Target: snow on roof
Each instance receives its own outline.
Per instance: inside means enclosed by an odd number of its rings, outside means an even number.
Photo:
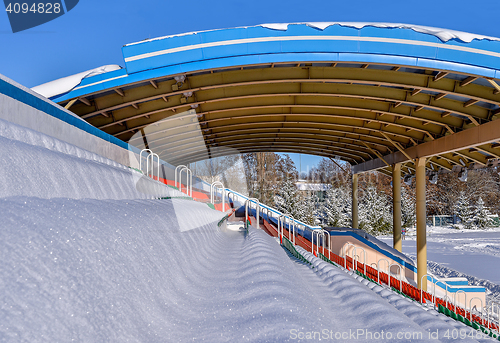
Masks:
[[[362,22],[303,22],[299,23],[276,23],[262,24],[254,26],[235,27],[238,28],[261,27],[273,30],[286,31],[289,25],[305,25],[316,29],[323,30],[331,26],[336,25],[360,29],[367,27],[408,29],[416,32],[433,35],[444,42],[454,39],[467,43],[469,43],[476,39],[477,40],[483,40],[500,41],[500,38],[475,34],[452,30],[425,26],[399,23]],[[146,39],[142,41],[127,44],[124,46],[129,46],[146,42],[184,36],[213,31],[220,31],[226,29],[218,29],[216,30],[210,30],[196,31],[159,37],[150,39]]]
[[[83,79],[93,76],[117,70],[122,68],[118,65],[107,65],[89,70],[62,78],[45,83],[38,86],[33,87],[32,90],[45,97],[48,98],[68,92],[80,84]]]
[[[331,184],[315,183],[311,183],[297,182],[296,185],[297,189],[301,191],[325,191],[331,188]]]

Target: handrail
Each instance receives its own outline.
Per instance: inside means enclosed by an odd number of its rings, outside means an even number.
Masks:
[[[179,189],[182,193],[182,173],[185,169],[186,171],[186,179],[187,177],[186,184],[186,193],[187,195],[192,197],[192,171],[186,166],[182,167],[179,172],[180,180],[180,187]]]
[[[400,265],[397,263],[393,263],[389,265],[389,274],[388,272],[389,280],[389,288],[391,288],[391,284],[390,282],[392,271],[391,273],[391,268],[392,266],[396,266],[398,267],[398,271],[400,287],[400,293],[402,289],[402,270],[401,265]]]
[[[491,309],[492,319],[494,319],[494,308],[493,306],[494,304],[497,305],[497,312],[498,312],[497,316],[498,322],[497,331],[500,335],[500,303],[495,301],[491,300],[490,307],[491,305]],[[488,315],[488,321],[489,319],[489,313]]]
[[[259,207],[260,202],[258,199],[254,198],[247,198],[247,200],[245,202],[245,229],[248,230],[248,225],[247,221],[248,215],[248,208],[251,201],[255,201],[256,205],[256,214],[257,224],[257,228],[259,228],[260,222],[260,215],[259,217],[260,211],[260,205]]]
[[[281,234],[281,242],[283,238],[284,221],[286,216],[283,214],[281,214],[278,218],[278,234]],[[282,217],[283,219],[283,220],[281,219]]]
[[[448,300],[447,302],[448,294],[448,287],[450,287],[446,282],[442,281],[441,281],[445,286],[445,296],[444,298],[446,307],[448,307]]]
[[[472,300],[477,299],[480,301],[481,305],[481,321],[482,319],[482,318],[484,310],[483,302],[481,298],[477,297],[474,297],[469,300],[469,312],[470,316],[469,317],[472,322]],[[479,312],[478,310],[477,312]],[[481,324],[482,326],[482,323]]]
[[[420,286],[421,284],[420,295],[421,301],[420,301],[423,305],[422,297],[423,299],[423,278],[426,277],[426,282],[428,277],[430,276],[432,278],[433,288],[433,295],[432,293],[433,300],[432,298],[433,306],[434,306],[435,301],[436,297],[435,294],[436,284],[439,280],[432,275],[428,274],[424,274],[421,278],[420,282],[421,280]],[[436,282],[433,281],[435,280]]]
[[[294,217],[290,214],[288,214],[287,217],[289,221],[293,221],[292,222],[291,224],[293,228],[292,241],[293,245],[296,245],[296,241],[295,236],[296,235],[295,228],[295,221]],[[292,230],[290,230],[290,223],[289,225],[289,236],[291,232],[292,234]]]
[[[453,302],[455,309],[457,306],[457,302],[456,298],[458,293],[463,293],[464,295],[464,308],[466,307],[467,301],[467,294],[464,290],[458,289],[454,294],[453,298]]]
[[[146,156],[146,162],[148,162],[149,155],[153,152],[149,149],[143,149],[140,151],[139,158],[140,168],[139,168],[143,173],[142,166],[142,156],[143,152],[147,152],[149,154],[147,155]],[[147,166],[146,175],[148,171],[148,164]]]
[[[157,160],[157,179],[159,182],[160,172],[160,159],[158,154],[152,152],[152,150],[147,148],[141,150],[139,156],[139,160],[140,166],[139,164],[139,168],[143,173],[142,166],[142,156],[143,152],[149,153],[146,156],[146,175],[149,176],[149,172],[150,170],[149,165],[149,161],[151,158],[151,178],[155,179],[154,178],[154,159],[156,156]]]
[[[346,247],[352,246],[354,247],[353,252],[356,247],[354,244],[348,242],[348,243],[342,246],[342,252],[344,256],[344,268],[347,269],[347,260],[348,252],[346,251]],[[354,267],[354,259],[353,261],[353,269]]]
[[[159,155],[155,153],[152,153],[150,154],[151,158],[151,163],[152,177],[154,180],[154,157],[158,158],[157,159],[157,179],[159,182],[160,172],[160,160]]]
[[[356,269],[354,270],[357,270],[358,259],[356,253],[357,249],[361,249],[363,251],[364,255],[364,259],[363,263],[364,267],[364,273],[366,276],[366,252],[364,248],[360,247],[355,247],[353,253],[356,258]]]
[[[221,186],[222,190],[221,192],[222,204],[222,212],[225,212],[225,189],[223,184],[219,181],[216,181],[211,184],[211,190],[210,194],[211,198],[211,203],[214,204],[215,204],[215,190],[217,186]]]
[[[266,208],[270,211],[278,215],[281,215],[282,213],[276,209],[271,207],[264,204],[260,204],[258,205],[262,208]],[[312,231],[313,230],[318,227],[311,226],[302,222],[298,220],[294,219],[295,223],[299,224]],[[234,194],[235,194],[244,199],[248,199],[250,198],[246,196],[233,190],[226,188],[226,191],[230,191]]]
[[[177,178],[178,173],[178,169],[181,168],[187,168],[187,166],[183,165],[178,165],[175,170],[174,186],[178,188],[180,191],[181,189],[178,185],[178,176]],[[180,180],[181,186],[182,184],[182,180]],[[182,170],[181,171],[182,173]]]
[[[328,257],[331,261],[331,237],[330,233],[326,230],[322,229],[323,232],[323,236],[324,238],[326,233],[328,236]],[[323,254],[324,256],[325,241],[324,239],[323,244]]]
[[[317,236],[316,241],[316,256],[318,256],[319,250],[319,234],[322,233],[322,229],[316,229],[314,230],[313,230],[311,238],[311,253],[314,253],[314,239],[315,235]]]

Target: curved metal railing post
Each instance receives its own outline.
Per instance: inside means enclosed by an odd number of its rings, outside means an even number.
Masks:
[[[389,265],[389,279],[390,280],[390,274],[392,273],[391,271],[391,267],[393,266],[397,266],[398,268],[398,272],[400,284],[400,293],[402,289],[402,272],[401,265],[400,265],[397,263],[393,263]],[[389,287],[391,287],[390,282],[391,281],[389,281]]]
[[[357,269],[358,259],[356,253],[358,248],[362,250],[364,254],[364,258],[363,262],[364,266],[364,275],[366,275],[366,252],[364,248],[360,247],[355,247],[353,252],[354,256],[356,256],[356,271]]]
[[[377,273],[378,271],[377,277],[379,284],[381,284],[380,279],[380,262],[382,261],[386,261],[387,263],[387,273],[390,281],[389,272],[390,274],[390,263],[387,259],[383,258],[377,261]]]
[[[348,242],[349,243],[344,244],[343,249],[344,249],[343,253],[344,253],[345,264],[345,268],[348,269],[347,266],[347,259],[348,253],[347,248],[350,246],[354,247],[353,252],[354,255],[354,249],[357,247],[353,244]],[[353,269],[354,267],[354,258],[353,260]]]
[[[182,173],[185,169],[186,171],[186,193],[189,197],[189,175],[190,171],[188,167],[186,166],[184,166],[184,167],[180,169],[179,174],[180,187],[179,189],[182,193]]]
[[[428,274],[424,274],[421,278],[421,284],[420,282],[421,287],[420,291],[421,299],[420,299],[422,304],[423,302],[422,303],[423,291],[422,287],[423,283],[423,278],[426,277],[426,279],[429,275],[432,279],[433,285],[433,295],[432,293],[433,300],[432,298],[433,304],[433,308],[434,306],[436,297],[435,296],[436,282],[439,281],[439,280],[432,275]]]
[[[311,253],[315,254],[314,253],[314,239],[315,235],[317,236],[316,241],[316,256],[318,256],[319,248],[319,235],[321,231],[321,229],[314,229],[313,231],[312,229],[311,244]]]
[[[181,187],[178,186],[178,169],[180,168],[187,168],[187,166],[183,165],[178,165],[175,170],[174,182],[174,186],[177,187],[181,192]],[[179,173],[179,174],[182,173],[182,169],[181,170]],[[182,187],[182,182],[181,185]]]
[[[278,237],[280,241],[280,243],[282,243],[282,239],[281,224],[281,214],[279,214],[277,218],[277,227]]]
[[[141,172],[143,172],[142,167],[142,156],[143,152],[147,152],[146,159],[147,166],[145,175],[146,174],[147,176],[148,168],[148,161],[149,155],[153,152],[149,149],[142,149],[139,155],[140,168]]]
[[[448,307],[448,288],[449,286],[446,282],[442,281],[440,282],[444,283],[445,287],[445,297],[444,297],[446,308]]]
[[[293,223],[289,224],[289,234],[292,233],[292,237],[291,240],[294,246],[295,244],[296,246],[295,233],[295,221],[294,217],[290,214],[288,214],[287,217],[290,223],[291,220],[292,222]],[[293,233],[291,229],[290,231],[290,226],[294,227],[293,228]]]
[[[477,299],[480,301],[481,305],[481,322],[482,320],[482,319],[484,308],[482,299],[478,297],[474,297],[469,300],[469,314],[470,314],[469,318],[472,323],[472,300]],[[479,312],[478,310],[477,312]]]
[[[455,309],[456,310],[457,304],[457,300],[456,300],[458,292],[459,293],[463,293],[464,295],[464,309],[465,309],[467,302],[467,295],[465,291],[463,290],[459,290],[455,292],[453,297],[453,301]]]
[[[257,226],[258,228],[260,224],[259,222],[260,218],[259,217],[259,200],[255,198],[248,198],[245,202],[245,229],[248,230],[248,208],[252,200],[256,202],[256,212]]]
[[[151,165],[152,173],[152,177],[154,180],[154,157],[158,158],[157,159],[157,179],[159,182],[160,170],[160,162],[159,155],[155,153],[151,153],[150,155],[152,156],[151,161],[152,167]]]
[[[211,184],[211,203],[214,204],[215,202],[215,191],[217,188],[217,186],[220,186],[222,190],[221,192],[222,204],[222,212],[225,212],[225,198],[224,194],[225,190],[224,186],[220,181],[216,181]]]
[[[284,230],[286,227],[286,215],[284,214],[282,214],[279,216],[281,228],[281,239],[283,239],[284,235]],[[290,234],[289,237],[290,239]]]
[[[328,257],[330,261],[331,259],[331,237],[330,232],[324,229],[322,229],[324,239],[323,242],[323,254],[324,256],[325,243],[326,237],[325,239],[325,234],[328,235]]]
[[[491,309],[492,319],[494,319],[494,306],[492,305],[496,305],[497,309],[497,316],[498,322],[497,331],[500,335],[500,303],[497,302],[492,300],[490,306],[491,304]]]

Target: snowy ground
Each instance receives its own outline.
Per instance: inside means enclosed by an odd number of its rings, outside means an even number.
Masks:
[[[341,341],[374,341],[366,336],[368,332],[402,337],[395,341],[438,341],[429,338],[429,332],[439,332],[440,341],[449,341],[442,336],[448,330],[465,327],[377,286],[360,282],[340,269],[314,259],[315,268],[297,261],[278,245],[275,239],[255,228],[247,234],[236,232],[221,232],[216,224],[223,215],[203,204],[185,200],[84,200],[60,198],[50,199],[14,197],[0,200],[3,222],[0,232],[0,286],[2,297],[0,312],[0,341],[15,342],[182,342],[195,341],[218,342],[274,342],[293,341],[311,332],[321,333],[324,340]],[[335,339],[336,332],[346,337],[348,332],[357,332],[344,339]],[[405,334],[423,339],[404,339]]]
[[[459,230],[448,227],[427,227],[427,241],[428,269],[438,277],[459,276],[467,277],[470,283],[485,286],[496,298],[500,297],[500,268],[496,267],[500,264],[500,228],[494,228],[486,230]],[[406,238],[403,242],[403,253],[416,260],[416,243],[415,230],[410,230]],[[377,237],[392,246],[392,236]]]
[[[335,341],[340,342],[381,341],[413,342],[457,341],[444,335],[462,330],[470,334],[470,329],[372,283],[365,282],[304,252],[315,268],[292,258],[276,241],[261,230],[252,229],[247,233],[221,231],[217,224],[224,214],[209,208],[206,204],[177,199],[163,200],[153,199],[159,195],[178,195],[172,189],[136,174],[127,168],[32,131],[0,122],[0,273],[0,342],[238,342]],[[479,337],[465,337],[463,342],[490,341]]]

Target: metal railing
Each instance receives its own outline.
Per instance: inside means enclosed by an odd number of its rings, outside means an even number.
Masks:
[[[245,202],[245,229],[248,230],[248,210],[249,206],[252,201],[255,202],[256,206],[256,212],[257,228],[259,227],[260,223],[260,205],[259,207],[260,202],[258,199],[254,198],[247,198],[247,200]]]
[[[389,287],[391,287],[391,276],[392,272],[391,271],[391,267],[396,266],[398,267],[399,282],[400,288],[400,293],[402,289],[402,270],[401,265],[400,265],[397,263],[393,263],[389,265],[389,271],[388,275],[389,281]]]
[[[222,212],[225,212],[225,189],[223,184],[219,181],[216,181],[211,184],[210,193],[210,200],[212,204],[215,204],[215,191],[218,185],[219,186],[220,186],[221,191],[222,205]]]
[[[316,235],[316,256],[320,255],[319,254],[319,242],[320,244],[319,238],[320,232],[322,235],[322,229],[316,229],[314,230],[313,230],[311,238],[311,253],[315,254],[314,253],[314,238]]]
[[[420,286],[420,302],[423,304],[423,281],[424,276],[426,279],[426,285],[427,283],[427,278],[430,277],[432,278],[433,288],[432,299],[433,307],[434,305],[436,297],[435,295],[436,289],[436,282],[439,280],[432,275],[428,274],[424,274],[421,278]]]
[[[146,158],[146,171],[144,174],[148,176],[151,169],[151,179],[152,177],[154,180],[154,159],[156,156],[157,160],[157,180],[159,180],[160,174],[160,160],[159,156],[155,153],[151,152],[153,151],[149,149],[142,149],[139,155],[139,164],[140,164],[139,168],[143,173],[142,165],[143,153],[147,153]],[[151,168],[149,166],[149,161],[151,158]]]
[[[377,261],[377,278],[379,283],[381,284],[380,279],[380,262],[383,261],[387,262],[387,273],[389,276],[390,270],[390,263],[388,259],[382,258]]]
[[[363,251],[364,255],[363,254],[364,258],[363,262],[364,268],[364,273],[366,276],[366,252],[364,248],[360,247],[355,247],[353,250],[353,258],[355,258],[356,265],[355,270],[359,269],[358,268],[358,258],[359,260],[357,253],[356,255],[357,249],[361,249]]]
[[[185,169],[186,171],[186,193],[187,195],[192,197],[192,172],[187,166],[183,165],[178,165],[175,170],[174,186],[175,185],[182,193],[182,173]]]

